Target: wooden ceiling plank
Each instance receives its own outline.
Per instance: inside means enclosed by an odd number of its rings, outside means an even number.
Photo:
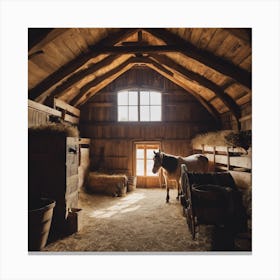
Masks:
[[[55,70],[57,66],[57,64],[55,64],[54,65],[53,60],[47,60],[42,57],[37,56],[33,58],[32,57],[32,62],[39,68],[43,71],[49,74],[46,75],[51,75]],[[31,98],[29,97],[29,99],[33,99]]]
[[[229,35],[227,32],[220,28],[217,28],[211,39],[205,48],[210,52],[216,53],[215,52],[217,49]]]
[[[69,30],[69,28],[28,28],[28,49],[29,55],[39,50],[40,50],[46,45]]]
[[[214,35],[216,31],[216,28],[203,28],[198,44],[198,48],[202,49],[206,49],[207,46],[211,40]]]
[[[188,41],[191,35],[191,29],[189,28],[184,28],[184,32],[182,36],[184,40]]]
[[[220,58],[205,50],[201,50],[197,48],[188,42],[171,33],[166,30],[159,29],[153,28],[145,28],[145,30],[154,36],[158,37],[163,40],[164,40],[166,44],[174,44],[184,45],[184,47],[181,51],[184,55],[188,56],[221,73],[232,78],[238,82],[242,84],[251,89],[252,78],[250,73],[221,58]]]
[[[252,28],[237,28],[239,29],[233,28],[222,28],[226,31],[232,35],[243,41],[245,43],[251,45],[252,41]]]
[[[67,47],[62,43],[62,46],[61,44],[61,40],[57,40],[56,44],[55,44],[52,42],[49,43],[44,49],[44,53],[47,53],[48,55],[47,57],[53,61],[57,64],[57,68],[61,67],[61,65],[63,65],[73,58],[74,57],[73,54],[69,54],[69,48]]]
[[[190,40],[191,43],[196,46],[198,43],[202,34],[202,30],[204,29],[201,28],[193,28]]]
[[[252,54],[250,54],[245,58],[244,59],[244,60],[240,62],[239,66],[242,68],[248,70],[246,71],[251,71],[252,65]]]
[[[246,58],[251,55],[252,51],[251,53],[251,48],[243,46],[243,47],[239,49],[239,50],[232,58],[233,63],[240,66],[240,63]],[[246,68],[245,70],[247,70]],[[250,63],[251,65],[251,62]]]
[[[83,65],[96,54],[90,51],[88,53],[79,55],[78,57],[64,65],[54,72],[41,82],[34,88],[29,91],[29,99],[35,99],[51,87],[70,74],[75,71]],[[102,40],[96,46],[113,45],[123,40],[124,40],[132,34],[139,31],[136,29],[130,28],[128,29],[123,29],[115,34],[111,34],[109,37]]]

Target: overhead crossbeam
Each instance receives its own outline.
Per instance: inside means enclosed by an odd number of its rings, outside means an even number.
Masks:
[[[158,38],[164,41],[168,45],[172,45],[177,44],[175,45],[185,46],[179,51],[184,55],[198,61],[203,64],[213,69],[222,74],[232,78],[239,83],[245,86],[250,90],[252,86],[252,80],[251,73],[221,58],[216,56],[210,52],[203,50],[199,49],[193,45],[174,34],[166,30],[157,28],[144,28],[145,31]]]
[[[119,72],[124,68],[130,64],[134,62],[133,58],[129,58],[118,66],[102,75],[102,76],[96,78],[86,84],[81,88],[79,92],[70,102],[71,105],[75,106],[79,105],[79,102],[82,97],[92,88],[97,86],[105,80],[109,78]]]
[[[231,112],[235,118],[238,123],[241,115],[240,113],[240,109],[239,107],[232,98],[225,93],[221,88],[210,80],[181,66],[168,57],[163,55],[152,55],[149,57],[153,58],[161,64],[166,66],[171,69],[172,69],[178,73],[183,77],[190,79],[194,82],[210,90],[215,93],[215,94],[225,105]]]
[[[168,69],[156,61],[149,58],[143,57],[134,57],[130,58],[117,67],[108,72],[101,76],[89,82],[81,88],[79,93],[70,101],[70,105],[79,106],[85,102],[80,102],[86,94],[88,99],[93,96],[97,92],[90,92],[90,89],[96,87],[105,80],[117,74],[122,73],[129,69],[125,69],[130,65],[132,66],[135,65],[145,65],[154,70],[160,74],[181,87],[196,98],[206,109],[214,118],[219,124],[220,121],[219,114],[215,108],[202,97],[193,90],[188,86],[174,77],[173,73]],[[117,78],[112,78],[107,84],[112,82]]]
[[[30,90],[29,89],[28,98],[34,100],[57,83],[75,71],[82,66],[88,61],[93,58],[99,55],[94,52],[89,51],[87,54],[83,53],[73,60],[59,68],[59,69],[50,75],[45,79],[38,84],[37,86]],[[112,34],[99,42],[99,43],[94,46],[97,47],[108,45],[114,45],[124,40],[133,34],[139,31],[140,29],[130,28],[128,29],[122,29],[114,34]]]

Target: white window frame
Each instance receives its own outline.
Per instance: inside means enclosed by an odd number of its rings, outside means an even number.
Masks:
[[[118,122],[161,122],[162,120],[162,93],[159,91],[153,90],[137,89],[131,90],[121,90],[117,92],[117,116]],[[158,104],[154,103],[151,103],[152,96],[151,94],[153,93],[160,94],[160,101],[158,101]],[[130,105],[129,93],[136,92],[137,92],[137,106],[135,103],[135,97],[132,103]],[[148,93],[149,97],[148,101],[146,104],[142,104],[141,95],[145,93],[144,92]],[[121,108],[125,109],[126,113],[126,117],[125,119],[121,119],[120,110]],[[159,118],[157,119],[153,118],[152,114],[153,112],[153,108],[160,110],[160,112],[155,116]],[[120,94],[127,94],[127,101],[123,101],[125,100],[120,98]],[[131,117],[130,113],[132,109],[132,107],[134,111],[136,106],[137,108],[137,113],[134,113]],[[147,109],[145,116],[142,112],[143,112],[144,108]]]

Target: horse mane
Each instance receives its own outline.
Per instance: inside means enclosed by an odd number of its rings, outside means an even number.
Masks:
[[[167,170],[167,171],[171,173],[176,171],[178,166],[178,157],[170,155],[165,154],[163,153],[162,163],[162,167]]]

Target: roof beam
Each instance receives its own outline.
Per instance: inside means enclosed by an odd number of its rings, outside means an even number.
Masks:
[[[162,71],[163,66],[153,60],[147,59],[147,66],[151,68],[160,74],[179,86],[195,97],[206,109],[215,119],[215,120],[219,122],[220,121],[219,114],[216,109],[201,96],[185,84],[178,80],[174,76],[169,74],[165,71]],[[167,69],[166,69],[167,71],[169,70]]]
[[[133,59],[131,58],[129,58],[121,64],[115,68],[107,72],[101,76],[100,76],[84,85],[80,90],[78,94],[69,102],[71,105],[75,106],[79,105],[79,102],[80,100],[83,96],[89,94],[87,93],[92,87],[96,87],[97,86],[105,80],[110,78],[119,72],[124,68],[128,66],[129,64],[133,63]],[[91,93],[87,96],[91,97]]]
[[[85,103],[93,96],[109,84],[111,83],[120,76],[127,71],[133,67],[133,64],[129,64],[123,68],[119,71],[117,72],[109,78],[108,79],[104,79],[94,90],[87,94],[87,98],[83,100],[80,101],[77,105],[77,106],[81,106]]]
[[[28,98],[34,100],[42,94],[61,80],[75,71],[82,66],[88,61],[93,58],[99,56],[94,52],[90,51],[85,54],[83,53],[73,60],[61,67],[42,81],[35,87],[29,91]],[[124,40],[139,30],[140,29],[130,28],[128,29],[122,29],[114,34],[112,34],[108,37],[105,38],[95,45],[98,47],[106,45],[113,45]]]
[[[100,90],[107,85],[115,80],[119,76],[131,68],[134,64],[144,64],[154,70],[168,79],[181,87],[196,98],[206,109],[214,118],[218,122],[220,122],[219,114],[216,109],[201,96],[189,87],[174,77],[172,72],[171,72],[166,68],[155,61],[148,58],[142,57],[136,57],[134,58],[130,58],[117,67],[88,83],[83,87],[81,89],[78,95],[71,100],[70,104],[74,106],[80,106],[86,102],[86,100],[81,101],[85,94],[87,100]],[[106,79],[107,81],[102,87],[89,93],[87,92],[93,87],[98,87],[102,82],[103,84]],[[128,68],[126,67],[131,66]]]
[[[57,98],[63,95],[63,92],[84,78],[88,75],[90,75],[104,67],[106,67],[110,65],[113,61],[120,57],[120,55],[111,55],[113,56],[109,56],[102,60],[92,65],[85,69],[76,72],[68,78],[61,84],[56,87],[51,93],[48,97],[49,98],[57,97]]]
[[[173,70],[173,69],[182,76],[186,78],[188,78],[202,86],[214,92],[218,98],[220,98],[222,101],[228,108],[236,119],[238,121],[241,115],[240,114],[240,109],[239,107],[232,98],[225,93],[221,88],[210,80],[181,66],[181,65],[174,62],[173,60],[166,56],[160,55],[151,55],[152,58],[156,59],[159,63],[164,65]]]
[[[251,73],[246,71],[223,59],[216,56],[208,51],[199,49],[194,46],[188,42],[184,40],[178,36],[166,30],[161,29],[157,28],[145,28],[144,30],[156,37],[162,40],[167,44],[183,45],[184,47],[180,52],[186,56],[196,60],[205,65],[223,74],[230,77],[248,88],[251,89],[252,80]]]
[[[143,45],[139,44],[141,45],[134,45],[114,46],[95,46],[91,48],[91,52],[97,54],[121,54],[148,53],[169,52],[182,52],[184,49],[184,45],[180,44],[176,45]]]

